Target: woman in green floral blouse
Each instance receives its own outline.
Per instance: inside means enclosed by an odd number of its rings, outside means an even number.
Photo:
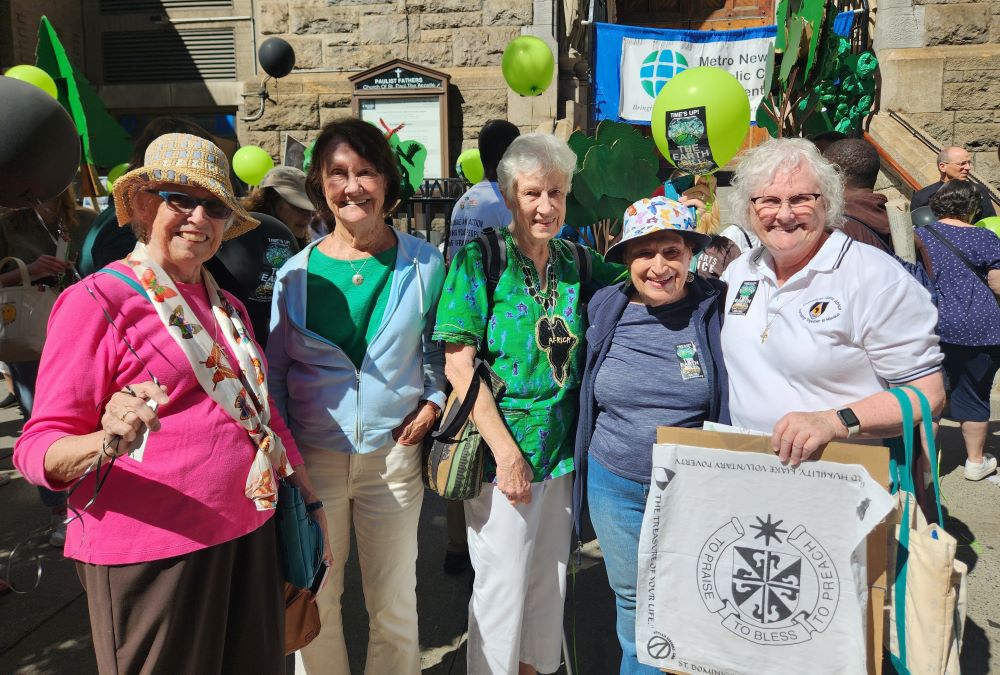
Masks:
[[[465,503],[470,555],[476,574],[469,610],[468,673],[529,673],[554,671],[559,667],[566,566],[570,546],[573,443],[585,325],[581,304],[584,294],[617,280],[624,268],[604,261],[597,253],[589,252],[592,270],[590,282],[582,285],[577,253],[570,243],[554,238],[563,224],[571,178],[576,165],[575,153],[562,141],[547,134],[527,134],[513,141],[498,167],[500,187],[514,221],[498,233],[505,250],[506,265],[490,298],[480,243],[471,242],[457,252],[445,282],[434,337],[446,344],[446,375],[456,391],[468,391],[477,354],[506,382],[506,392],[500,400],[480,394],[472,416],[492,452],[481,495]]]

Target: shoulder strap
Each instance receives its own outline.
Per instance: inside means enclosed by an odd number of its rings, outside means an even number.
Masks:
[[[593,266],[591,253],[589,248],[579,243],[567,240],[562,240],[569,245],[574,258],[574,261],[579,272],[580,282],[581,286],[588,284],[592,277]]]
[[[976,267],[964,254],[941,234],[934,229],[932,225],[928,225],[923,228],[931,233],[935,237],[970,269],[980,281],[989,287],[988,279],[981,269]]]
[[[854,216],[844,213],[845,217],[858,223],[867,229],[876,239],[881,248],[888,253],[895,255],[895,252],[887,246],[879,233],[871,226],[862,220]]]
[[[94,266],[93,249],[99,234],[104,228],[107,221],[100,223],[98,227],[92,226],[88,231],[81,246],[79,267],[81,272],[86,276]]]
[[[106,267],[95,272],[95,274],[105,274],[113,276],[119,279],[130,286],[143,297],[149,300],[149,297],[144,288],[139,283],[137,280],[117,270]]]
[[[500,236],[496,229],[490,227],[484,229],[476,240],[481,250],[483,261],[484,271],[486,275],[488,296],[492,305],[492,297],[497,285],[506,265],[506,244]]]

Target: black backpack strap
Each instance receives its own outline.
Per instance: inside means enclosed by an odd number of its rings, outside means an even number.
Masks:
[[[578,243],[566,240],[562,240],[569,245],[579,274],[581,287],[587,285],[592,278],[593,269],[593,265],[590,248]]]
[[[977,278],[989,287],[989,283],[987,273],[981,268],[974,265],[970,259],[966,256],[945,237],[937,231],[930,224],[922,228],[929,232],[936,238],[958,258],[974,273]]]
[[[495,228],[485,228],[476,240],[481,250],[483,265],[487,283],[487,291],[491,308],[493,303],[493,295],[506,266],[506,243],[499,235]]]

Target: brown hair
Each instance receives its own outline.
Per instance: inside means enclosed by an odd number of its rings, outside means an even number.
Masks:
[[[306,192],[321,217],[329,224],[334,224],[335,220],[323,192],[324,161],[326,150],[337,142],[345,142],[361,157],[372,164],[386,182],[386,215],[396,207],[401,193],[401,178],[395,153],[382,133],[373,125],[355,117],[348,117],[331,121],[323,129],[315,142],[312,155],[313,159],[306,177]]]
[[[276,208],[279,202],[284,200],[273,187],[262,188],[254,189],[250,194],[241,200],[241,205],[249,212],[263,213],[269,215],[276,216]]]

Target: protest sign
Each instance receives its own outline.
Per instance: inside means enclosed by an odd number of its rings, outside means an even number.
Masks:
[[[752,112],[756,110],[764,95],[767,52],[776,35],[776,26],[771,26],[725,31],[693,31],[644,28],[597,23],[595,86],[596,117],[639,124],[650,124],[655,96],[671,78],[689,68],[712,66],[722,68],[737,78],[747,92]]]
[[[660,428],[653,452],[653,473],[639,547],[636,641],[639,661],[668,671],[725,673],[878,672],[869,645],[881,645],[884,594],[880,591],[868,601],[869,586],[884,584],[886,533],[880,523],[895,504],[886,490],[888,468],[887,449],[830,444],[821,460],[789,468],[769,452],[735,452],[726,448],[763,450],[770,439],[693,430]]]

